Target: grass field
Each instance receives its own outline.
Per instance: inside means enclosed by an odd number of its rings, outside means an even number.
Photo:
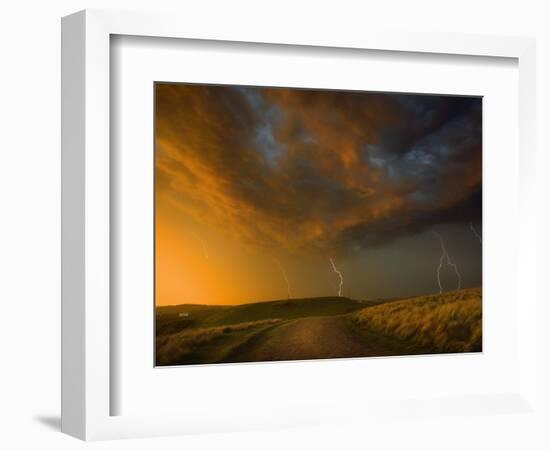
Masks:
[[[156,361],[159,366],[216,363],[289,360],[462,352],[478,352],[482,350],[482,322],[481,289],[466,289],[435,295],[376,302],[359,301],[343,297],[329,297],[273,301],[231,306],[180,305],[157,308],[156,327]]]

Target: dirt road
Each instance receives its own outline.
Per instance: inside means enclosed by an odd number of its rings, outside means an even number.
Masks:
[[[340,316],[329,316],[298,319],[275,326],[258,334],[233,351],[227,361],[255,361],[290,360],[353,357],[392,354],[394,344],[379,336],[364,336],[357,332],[347,318]]]

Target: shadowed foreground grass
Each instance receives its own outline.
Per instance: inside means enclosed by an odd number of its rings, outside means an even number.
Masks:
[[[157,308],[156,362],[159,366],[229,362],[269,361],[440,353],[478,352],[482,350],[482,312],[481,289],[465,289],[441,294],[388,301],[367,302],[338,297],[286,300],[231,306],[182,305]]]
[[[281,321],[281,319],[268,319],[256,321],[247,322],[231,325],[201,328],[183,330],[173,334],[157,338],[157,352],[156,357],[158,365],[171,364],[175,361],[186,360],[206,363],[215,362],[223,358],[224,354],[232,350],[233,346],[239,344],[244,340],[255,333]],[[210,348],[210,357],[203,358],[196,356],[197,350],[202,350]],[[223,342],[222,349],[216,348],[213,344],[220,340]]]

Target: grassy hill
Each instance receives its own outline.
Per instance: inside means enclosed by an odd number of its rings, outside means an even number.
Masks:
[[[321,297],[313,298],[269,301],[229,306],[211,306],[187,304],[182,305],[161,307],[157,308],[156,326],[157,336],[161,336],[185,329],[220,326],[271,319],[295,319],[303,317],[332,315],[337,314],[344,314],[358,310],[364,307],[365,303],[356,301],[345,297]]]
[[[230,306],[179,305],[157,308],[156,331],[156,359],[158,365],[195,364],[226,362],[285,360],[414,354],[481,351],[481,289],[467,289],[438,295],[370,302],[358,301],[343,297],[329,297],[272,301]]]
[[[394,337],[426,352],[434,353],[482,351],[482,312],[481,289],[476,288],[450,292],[438,295],[432,295],[400,300],[364,309],[355,314],[353,318],[359,328],[368,329],[381,335]]]

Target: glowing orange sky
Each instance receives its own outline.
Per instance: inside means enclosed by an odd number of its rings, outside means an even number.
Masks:
[[[434,286],[432,266],[438,258],[439,244],[425,232],[432,226],[446,227],[456,246],[449,244],[457,259],[465,268],[465,285],[479,285],[481,278],[481,253],[477,242],[470,242],[471,235],[462,232],[464,223],[481,221],[481,124],[479,99],[459,99],[455,97],[401,96],[346,92],[169,84],[156,84],[155,196],[156,200],[156,301],[158,305],[189,303],[232,304],[288,297],[287,278],[296,297],[336,295],[339,280],[327,260],[332,257],[345,276],[344,294],[356,299],[430,292]],[[395,263],[406,266],[396,281]]]

